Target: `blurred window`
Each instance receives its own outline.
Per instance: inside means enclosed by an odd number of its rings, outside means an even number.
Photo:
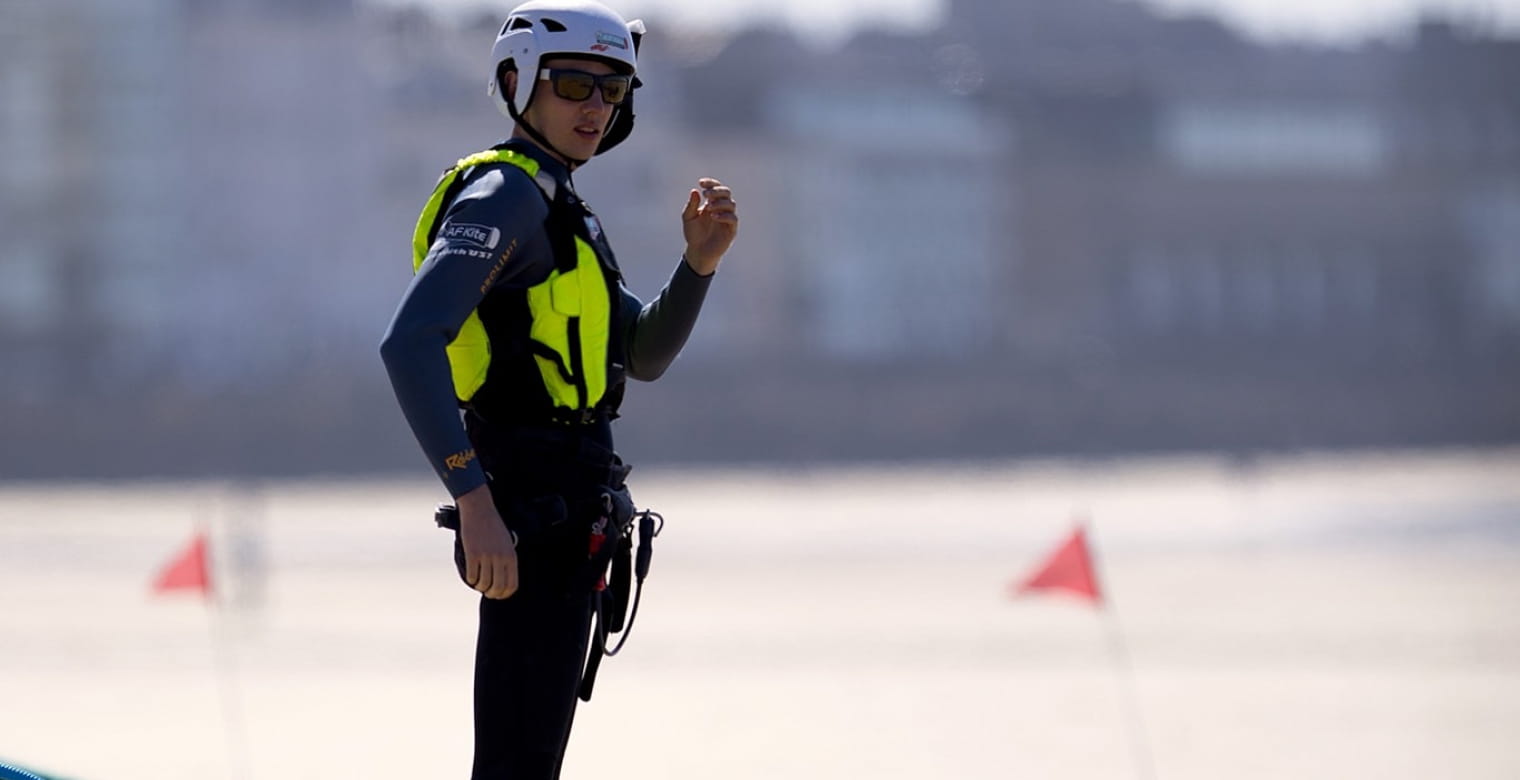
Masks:
[[[1385,129],[1370,111],[1350,105],[1315,105],[1284,103],[1184,103],[1165,113],[1162,123],[1163,145],[1172,161],[1184,169],[1202,173],[1226,173],[1271,176],[1283,173],[1313,173],[1343,175],[1369,175],[1383,168],[1388,152]]]
[[[1484,315],[1492,322],[1520,325],[1520,184],[1486,189],[1472,194],[1465,205],[1466,236],[1475,250],[1475,268],[1472,293]]]
[[[1367,324],[1372,322],[1377,308],[1380,290],[1376,262],[1369,251],[1359,248],[1344,250],[1336,263],[1335,286],[1341,288],[1332,295],[1341,305],[1351,323]]]
[[[1245,328],[1254,332],[1264,332],[1273,328],[1278,322],[1278,307],[1276,283],[1277,257],[1270,249],[1263,248],[1244,253],[1243,262],[1234,267],[1235,297],[1232,307],[1244,321]]]
[[[1293,253],[1285,293],[1288,299],[1285,303],[1291,307],[1288,317],[1293,321],[1288,324],[1300,331],[1319,332],[1325,320],[1327,302],[1326,271],[1320,254],[1309,248],[1301,248]]]
[[[1131,309],[1147,331],[1154,332],[1165,332],[1174,325],[1178,306],[1177,286],[1165,251],[1155,247],[1142,247],[1134,252],[1129,267],[1129,287],[1128,292]]]
[[[54,327],[60,315],[56,281],[51,272],[50,258],[35,246],[11,243],[0,257],[0,274],[4,275],[5,283],[0,285],[0,327],[22,333],[38,333]]]
[[[48,174],[48,162],[51,158],[48,127],[50,108],[46,79],[45,62],[8,63],[12,67],[0,67],[0,152],[6,164],[0,166],[0,188],[11,194],[42,186]]]
[[[1191,320],[1197,324],[1197,328],[1207,333],[1216,331],[1224,322],[1225,309],[1224,302],[1224,276],[1220,268],[1221,257],[1207,247],[1195,246],[1184,255],[1182,266],[1187,276],[1185,284],[1188,292],[1185,304],[1191,311]]]

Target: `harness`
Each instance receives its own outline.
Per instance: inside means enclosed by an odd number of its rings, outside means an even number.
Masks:
[[[625,645],[637,616],[644,582],[652,561],[652,541],[663,531],[664,518],[651,510],[635,511],[625,489],[600,493],[594,511],[598,518],[592,523],[587,560],[572,579],[575,588],[592,590],[594,622],[591,645],[577,694],[584,702],[590,700],[602,658],[616,656]],[[529,528],[511,532],[514,546],[548,529],[542,525],[569,522],[589,509],[583,501],[567,501],[557,496],[547,496],[533,501],[519,502],[515,516],[529,518]],[[434,518],[437,526],[459,533],[461,521],[455,504],[442,504],[437,507]],[[461,578],[465,577],[465,563],[460,545],[456,542],[455,551],[456,567]],[[621,633],[617,643],[609,647],[609,637]],[[638,538],[636,553],[633,541],[636,525]],[[611,578],[606,577],[610,563]]]

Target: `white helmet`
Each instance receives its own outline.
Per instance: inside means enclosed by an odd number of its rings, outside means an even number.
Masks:
[[[638,43],[645,30],[642,20],[627,22],[616,12],[593,0],[532,0],[512,10],[500,31],[492,50],[491,80],[488,91],[502,114],[515,121],[527,107],[537,80],[542,60],[556,56],[600,59],[632,76],[637,70],[636,56]],[[512,62],[519,74],[514,95],[506,96],[498,84],[502,63]]]

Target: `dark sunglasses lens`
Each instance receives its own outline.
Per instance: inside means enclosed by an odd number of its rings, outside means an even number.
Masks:
[[[551,74],[556,94],[567,100],[582,101],[589,98],[595,85],[595,77],[590,74],[570,71],[558,71]]]
[[[625,76],[604,76],[601,84],[603,101],[609,104],[617,104],[622,102],[626,97],[630,87],[630,79]]]

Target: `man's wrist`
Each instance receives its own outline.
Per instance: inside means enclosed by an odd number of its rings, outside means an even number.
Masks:
[[[713,275],[717,269],[718,264],[716,260],[708,264],[700,264],[692,260],[690,254],[682,252],[682,260],[692,272],[701,277],[708,277]]]
[[[457,497],[456,502],[462,511],[481,510],[494,507],[493,501],[488,484],[483,484]]]

